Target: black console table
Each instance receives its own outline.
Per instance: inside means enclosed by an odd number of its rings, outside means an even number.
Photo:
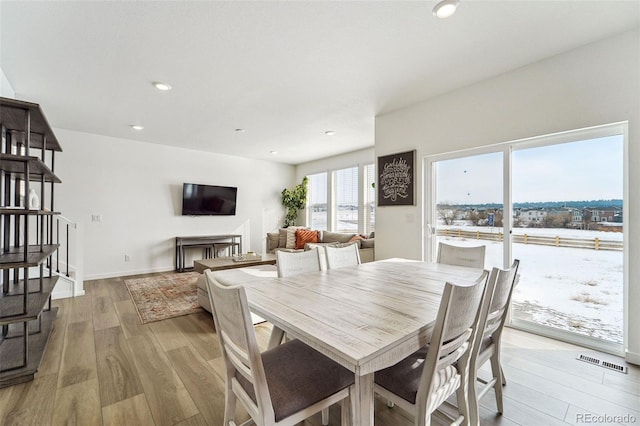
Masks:
[[[227,234],[225,235],[186,236],[180,236],[176,237],[176,269],[179,273],[191,268],[185,268],[185,249],[193,248],[210,249],[213,257],[216,255],[216,246],[220,246],[231,249],[232,254],[242,254],[242,236],[238,234]]]

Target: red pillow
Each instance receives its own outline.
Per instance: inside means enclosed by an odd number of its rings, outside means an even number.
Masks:
[[[319,243],[319,231],[302,229],[298,229],[296,232],[296,249],[303,249],[306,243]]]

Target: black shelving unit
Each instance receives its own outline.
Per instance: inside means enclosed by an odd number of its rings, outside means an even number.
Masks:
[[[0,97],[0,127],[2,139],[0,149],[0,278],[1,282],[0,303],[0,388],[32,380],[37,372],[52,331],[57,309],[51,307],[51,294],[58,279],[49,268],[47,274],[44,267],[58,247],[53,241],[53,216],[60,214],[54,210],[54,185],[62,182],[54,173],[55,153],[62,151],[61,147],[38,104]],[[39,209],[29,209],[27,197],[31,188],[39,188],[41,202]]]

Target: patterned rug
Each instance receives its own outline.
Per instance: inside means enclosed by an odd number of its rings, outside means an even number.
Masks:
[[[202,310],[197,301],[197,293],[196,282],[200,274],[196,272],[186,273],[168,273],[142,278],[126,279],[124,282],[132,298],[142,324],[195,313]]]

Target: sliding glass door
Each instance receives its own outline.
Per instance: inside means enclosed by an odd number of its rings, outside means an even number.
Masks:
[[[438,161],[434,166],[436,173],[435,183],[436,187],[436,220],[433,227],[436,242],[455,245],[468,246],[485,245],[486,249],[485,265],[502,265],[503,261],[503,169],[503,152],[490,153]]]
[[[520,259],[520,278],[512,299],[511,324],[524,329],[614,353],[621,353],[624,341],[625,244],[624,166],[625,125],[617,124],[510,143],[464,153],[442,155],[425,159],[428,173],[426,221],[432,226],[425,247],[428,259],[435,260],[438,241],[461,245],[485,245],[487,249],[486,267],[508,267],[514,258]]]

